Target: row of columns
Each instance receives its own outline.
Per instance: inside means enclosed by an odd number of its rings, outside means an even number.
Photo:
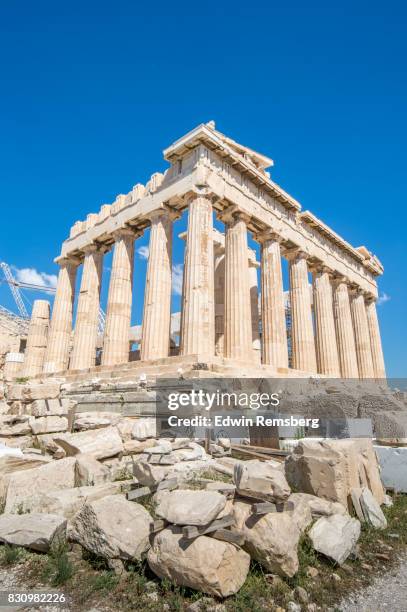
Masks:
[[[213,242],[213,210],[210,198],[199,195],[190,200],[184,264],[180,355],[196,354],[203,358],[219,354],[237,361],[255,361],[253,343],[259,331],[257,296],[248,258],[247,217],[232,208],[221,216],[226,225],[224,258],[217,257]],[[334,278],[329,270],[322,266],[313,268],[313,301],[309,288],[307,255],[296,249],[285,254],[289,260],[292,361],[293,368],[304,372],[351,378],[385,378],[385,371],[375,301],[366,302],[363,294],[349,288],[344,279]],[[171,290],[172,228],[175,212],[165,208],[152,214],[142,330],[141,360],[149,360],[167,357],[169,353]],[[101,365],[117,365],[128,361],[131,309],[135,231],[130,228],[116,231]],[[262,327],[261,362],[280,368],[288,369],[288,350],[282,275],[280,237],[270,230],[256,236],[261,245],[261,307]],[[85,249],[83,268],[70,369],[87,369],[95,364],[103,249],[93,245]],[[65,260],[61,266],[44,364],[44,372],[57,372],[67,369],[72,320],[75,278],[78,261]],[[216,273],[223,267],[224,289],[215,283]],[[222,309],[223,330],[215,317],[219,305]],[[224,290],[223,304],[215,305],[215,296]]]

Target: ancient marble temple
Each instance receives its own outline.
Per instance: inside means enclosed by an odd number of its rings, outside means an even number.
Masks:
[[[146,186],[138,184],[126,195],[119,195],[114,202],[74,224],[55,261],[60,267],[55,300],[46,341],[40,339],[41,353],[36,359],[36,375],[84,371],[100,372],[123,368],[152,366],[175,372],[187,362],[214,371],[233,367],[263,376],[298,376],[319,375],[350,378],[385,378],[385,369],[376,308],[377,292],[376,277],[383,273],[382,264],[364,246],[355,248],[309,211],[302,211],[300,204],[272,180],[266,169],[272,165],[272,160],[224,136],[210,123],[200,125],[167,148],[163,156],[171,165],[164,174],[154,173]],[[132,284],[135,244],[146,228],[150,228],[149,254],[144,297],[144,309],[137,361],[129,363],[130,323],[133,294]],[[182,304],[179,346],[170,343],[173,222],[185,209],[188,216],[184,259]],[[105,326],[101,347],[100,364],[96,366],[100,289],[104,256],[110,249],[113,253]],[[287,335],[286,301],[283,289],[282,258],[288,259],[289,279],[290,331]],[[75,319],[73,315],[75,280],[79,266],[83,267]],[[260,246],[260,263],[248,245],[248,233]],[[224,235],[213,228],[215,216],[224,223]],[[32,320],[33,335],[46,328]],[[257,267],[260,271],[260,284],[257,288]],[[312,273],[312,291],[308,273]]]

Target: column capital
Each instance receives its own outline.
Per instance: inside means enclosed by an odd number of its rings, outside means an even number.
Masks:
[[[54,259],[54,261],[60,268],[70,265],[79,266],[82,260],[78,257],[73,256],[69,255],[64,257],[62,256]]]
[[[366,292],[365,295],[365,300],[367,304],[375,303],[376,304],[378,299],[376,295]]]
[[[309,258],[309,254],[303,250],[298,246],[294,246],[296,247],[289,248],[285,250],[284,255],[287,260],[291,261],[303,259],[307,260]]]
[[[323,274],[327,273],[331,279],[332,277],[333,279],[334,272],[331,268],[322,262],[318,262],[313,264],[310,266],[310,271],[314,274]]]
[[[102,254],[108,251],[109,249],[110,248],[103,244],[93,243],[91,243],[81,248],[81,251],[85,256],[91,253],[93,253],[98,252]]]
[[[278,242],[280,245],[284,240],[284,238],[272,228],[268,228],[264,230],[257,233],[253,236],[254,240],[262,244],[269,241]]]
[[[135,229],[128,227],[124,227],[114,230],[111,234],[115,241],[116,242],[122,238],[125,237],[132,237],[136,238],[139,234]]]
[[[166,217],[168,220],[173,221],[177,219],[181,216],[181,212],[178,210],[166,204],[163,205],[163,206],[155,210],[148,214],[148,219],[152,222],[161,217]]]
[[[232,205],[223,211],[218,214],[219,219],[226,224],[229,224],[237,220],[243,220],[247,225],[250,221],[251,217],[247,214],[239,209],[236,205]]]

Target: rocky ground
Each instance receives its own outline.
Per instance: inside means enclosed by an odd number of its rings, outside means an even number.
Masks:
[[[231,456],[231,441],[220,438],[206,447],[203,440],[171,437],[156,439],[155,420],[106,411],[76,412],[76,401],[60,396],[60,383],[10,385],[0,398],[0,543],[0,567],[8,569],[8,578],[29,589],[54,587],[69,594],[72,610],[178,610],[201,611],[308,612],[335,609],[344,593],[367,587],[375,573],[388,570],[407,546],[407,498],[399,495],[394,502],[384,492],[377,459],[370,439],[301,441],[287,458],[243,461]]]

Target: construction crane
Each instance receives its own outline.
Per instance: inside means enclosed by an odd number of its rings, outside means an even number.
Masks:
[[[0,262],[0,266],[2,269],[7,283],[8,283],[21,317],[24,319],[29,319],[29,316],[19,290],[19,284],[15,280],[13,276],[10,268],[8,264],[4,262]]]
[[[39,285],[18,281],[15,280],[9,265],[5,262],[0,262],[0,267],[3,271],[5,279],[9,286],[21,317],[13,316],[29,322],[30,317],[27,311],[20,292],[20,289],[25,289],[44,292],[46,293],[55,294],[56,290],[54,287],[46,287]],[[98,320],[98,332],[103,335],[105,324],[105,320],[106,316],[105,313],[101,307],[99,307]],[[13,313],[7,310],[7,319],[11,321],[10,317]],[[6,309],[0,306],[4,310],[3,314],[6,315]]]

